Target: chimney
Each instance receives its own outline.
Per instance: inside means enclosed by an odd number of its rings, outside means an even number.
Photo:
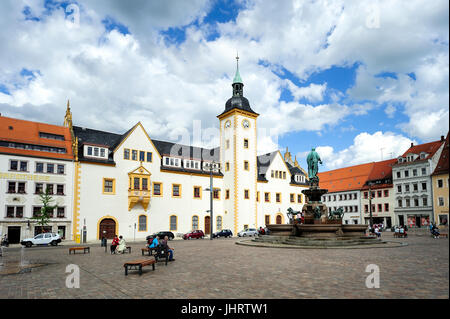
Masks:
[[[415,146],[413,145],[415,144],[411,143],[411,147]]]
[[[444,140],[444,136],[442,134],[441,138],[441,142],[445,141]]]

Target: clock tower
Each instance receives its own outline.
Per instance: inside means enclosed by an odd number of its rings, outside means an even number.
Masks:
[[[243,87],[244,85],[240,76],[238,62],[240,57],[236,57],[237,63],[236,73],[232,85],[232,97],[225,103],[225,109],[221,114],[217,116],[220,122],[220,130],[221,134],[220,143],[220,157],[222,172],[224,175],[224,221],[224,227],[231,228],[234,234],[247,227],[255,228],[258,227],[256,198],[257,194],[257,120],[259,114],[253,111],[250,106],[249,102],[243,95]]]

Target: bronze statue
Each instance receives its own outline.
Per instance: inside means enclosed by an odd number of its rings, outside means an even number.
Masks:
[[[322,164],[322,162],[319,155],[315,150],[315,148],[312,148],[311,152],[308,154],[307,158],[308,172],[308,176],[310,180],[318,180],[317,174],[318,172],[318,163]]]
[[[344,213],[343,210],[343,208],[341,207],[336,210],[329,213],[328,219],[332,220],[337,219],[341,219]]]
[[[299,215],[301,216],[302,212],[300,211],[295,211],[290,207],[286,210],[288,211],[287,214],[289,219],[289,223],[292,224],[302,223],[301,222],[301,218],[298,217],[296,218],[293,217]]]

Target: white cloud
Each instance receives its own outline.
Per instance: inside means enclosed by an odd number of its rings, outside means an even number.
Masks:
[[[79,125],[122,133],[141,120],[152,137],[175,140],[181,132],[192,131],[193,119],[201,120],[203,128],[217,127],[215,116],[223,111],[226,100],[231,96],[231,81],[235,68],[234,54],[238,48],[241,58],[240,70],[245,84],[244,92],[254,110],[260,114],[258,126],[271,130],[274,136],[296,131],[314,131],[320,133],[324,128],[337,126],[350,116],[368,114],[381,103],[396,105],[396,114],[404,112],[410,120],[398,126],[411,136],[426,139],[441,135],[448,126],[448,43],[448,1],[434,1],[426,6],[420,1],[396,2],[379,0],[380,28],[369,28],[366,24],[368,15],[367,2],[353,1],[274,2],[259,0],[242,2],[243,7],[235,21],[204,26],[201,22],[212,5],[210,1],[134,1],[130,3],[117,0],[110,1],[82,0],[80,26],[68,29],[63,8],[53,10],[51,14],[44,14],[44,1],[0,1],[0,70],[0,82],[11,94],[0,94],[0,112],[25,118],[34,117],[61,124],[67,98],[71,99],[74,121]],[[334,91],[328,84],[310,84],[300,87],[275,75],[272,70],[285,68],[304,81],[310,73],[336,66],[349,66],[360,62],[355,86],[347,92]],[[185,42],[175,45],[167,45],[159,31],[187,25]],[[116,31],[106,32],[101,20],[110,17],[129,28],[131,34],[123,35]],[[287,86],[294,97],[293,103],[279,102],[281,90]],[[25,21],[22,12],[26,4],[34,15],[42,17],[41,21]],[[31,81],[26,81],[19,75],[22,68],[39,71]],[[382,72],[397,73],[397,79],[375,77]],[[265,138],[262,148],[277,146],[273,139]],[[215,41],[205,40],[212,30],[219,32]],[[385,110],[388,116],[394,114],[389,105]],[[313,104],[317,105],[298,103],[302,98]],[[415,73],[416,80],[411,78],[407,73]],[[331,102],[323,102],[328,93]],[[268,61],[269,66],[262,65],[260,61]],[[404,107],[397,107],[398,103],[404,103]],[[420,122],[421,117],[429,122]]]
[[[389,118],[393,118],[395,114],[396,110],[395,106],[391,104],[388,104],[385,109],[386,110],[384,110],[386,114],[388,117]]]
[[[316,84],[312,83],[308,86],[304,87],[299,87],[297,86],[289,80],[286,80],[287,85],[291,93],[296,101],[298,101],[301,99],[305,99],[311,102],[320,102],[323,100],[327,85],[326,83],[322,84]]]
[[[355,137],[352,145],[342,150],[336,150],[331,146],[319,146],[315,149],[321,157],[324,165],[324,170],[331,170],[344,167],[394,158],[402,154],[410,147],[411,143],[417,144],[416,141],[391,132],[383,132],[379,131],[372,134],[366,133],[360,133]]]

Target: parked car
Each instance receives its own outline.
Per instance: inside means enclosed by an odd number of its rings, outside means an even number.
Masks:
[[[203,239],[205,235],[203,231],[201,230],[194,230],[190,232],[183,235],[183,239],[185,240],[189,240],[193,238],[199,238]]]
[[[158,236],[159,239],[162,239],[166,236],[168,236],[169,241],[170,240],[174,239],[175,235],[174,236],[173,232],[167,231],[161,231],[156,233],[155,233],[146,237],[146,241],[148,241],[150,237],[153,237]]]
[[[241,237],[252,236],[256,236],[258,235],[258,231],[254,228],[247,228],[249,229],[245,229],[237,234],[239,235],[237,236]]]
[[[62,241],[59,234],[53,233],[41,233],[32,238],[28,238],[24,239],[21,241],[21,245],[28,247],[30,247],[33,245],[46,245],[51,244],[49,245],[55,246]]]
[[[231,230],[227,229],[224,229],[218,232],[213,233],[213,238],[226,237],[226,238],[228,237],[232,237],[233,235]]]

